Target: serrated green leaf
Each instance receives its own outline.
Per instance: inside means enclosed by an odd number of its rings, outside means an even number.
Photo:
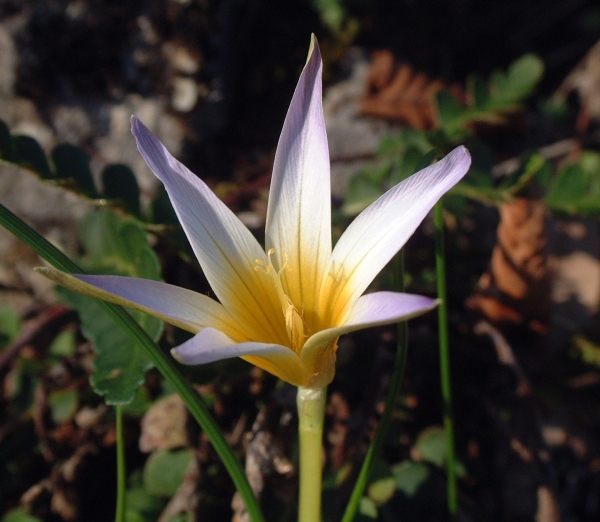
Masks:
[[[125,404],[132,401],[138,387],[144,382],[146,372],[152,365],[140,346],[132,345],[126,332],[119,328],[115,328],[113,322],[93,299],[74,293],[59,287],[56,291],[68,305],[79,312],[82,331],[87,338],[93,341],[96,354],[91,382],[95,392],[105,397],[107,404]],[[145,232],[139,224],[130,219],[125,219],[108,210],[100,210],[87,215],[80,222],[81,239],[86,251],[85,263],[94,273],[107,273],[158,280],[160,276],[160,265],[154,252],[150,246]],[[160,320],[137,311],[128,311],[152,338],[157,339],[162,332],[163,324]]]
[[[56,289],[57,293],[66,304],[77,311],[80,317],[82,333],[92,341],[96,356],[93,363],[94,369],[90,381],[95,392],[104,397],[107,404],[127,404],[133,400],[136,389],[144,383],[146,373],[152,366],[149,359],[145,356],[139,346],[132,345],[127,334],[120,329],[114,327],[114,323],[93,299],[69,291],[61,287]],[[151,336],[157,337],[162,329],[162,324],[158,319],[150,317],[135,311],[129,312]]]
[[[86,268],[97,273],[107,273],[158,280],[160,276],[160,264],[156,255],[150,246],[145,230],[134,219],[126,219],[109,210],[101,210],[87,214],[79,223],[80,237],[85,250],[84,264]]]
[[[403,492],[406,496],[410,497],[414,496],[423,483],[429,478],[430,470],[428,466],[425,463],[406,460],[393,467],[393,472],[396,483],[397,489]]]
[[[158,450],[152,453],[146,462],[144,469],[144,485],[146,490],[153,495],[169,497],[173,495],[181,483],[185,475],[189,465],[194,457],[193,451],[189,449],[183,449],[179,450]]]
[[[73,180],[79,192],[91,198],[98,197],[89,165],[88,157],[82,149],[76,146],[69,144],[62,144],[55,147],[51,153],[51,157],[56,169],[56,176],[58,179]]]
[[[44,152],[38,142],[32,137],[21,135],[11,136],[11,153],[7,160],[18,165],[33,171],[39,176],[44,179],[50,179],[54,177],[50,169]]]
[[[102,174],[102,179],[105,198],[114,199],[123,203],[127,211],[136,216],[140,217],[140,190],[134,173],[128,166],[120,164],[114,164],[107,167]]]

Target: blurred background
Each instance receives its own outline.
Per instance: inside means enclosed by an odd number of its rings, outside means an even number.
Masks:
[[[318,37],[324,61],[324,105],[331,156],[335,238],[378,195],[438,155],[464,142],[474,155],[473,170],[446,201],[447,260],[461,520],[591,521],[600,519],[600,227],[600,5],[591,0],[485,2],[481,0],[304,0],[290,3],[267,0],[51,0],[0,0],[0,202],[91,270],[155,278],[210,293],[160,186],[141,158],[128,128],[131,115],[137,115],[184,164],[206,181],[260,239],[262,235],[273,156],[287,108],[306,57],[311,33]],[[94,309],[31,272],[40,262],[35,254],[2,229],[0,238],[0,514],[2,522],[113,520],[115,499],[114,412],[105,405],[134,398],[126,409],[129,520],[245,520],[232,485],[206,439],[187,417],[183,406],[153,369],[141,389],[110,388],[104,376],[121,363],[93,355],[110,351],[93,331]],[[436,320],[433,314],[410,322],[410,344],[404,388],[358,520],[445,520],[445,476]],[[187,371],[237,451],[253,463],[252,476],[268,520],[294,520],[296,487],[294,390],[238,360]],[[339,520],[380,415],[395,349],[395,328],[386,326],[341,339],[337,375],[330,388],[325,453],[325,520]],[[433,227],[428,219],[405,249],[409,292],[435,294]],[[165,350],[183,340],[181,331],[149,324]],[[392,288],[392,270],[384,270],[375,288]],[[155,260],[142,268],[131,250]],[[143,376],[145,362],[135,361]]]

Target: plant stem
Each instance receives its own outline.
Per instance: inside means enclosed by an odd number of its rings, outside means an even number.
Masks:
[[[389,390],[386,399],[384,411],[374,437],[367,451],[363,464],[342,518],[342,522],[351,522],[354,518],[358,509],[362,495],[367,485],[374,460],[378,454],[388,428],[396,399],[400,389],[404,373],[407,349],[407,322],[398,323],[397,344],[397,349],[392,376],[389,386]],[[404,292],[404,271],[403,254],[401,250],[396,256],[394,262],[394,286],[396,291]]]
[[[443,205],[441,199],[434,207],[435,238],[436,252],[437,292],[441,301],[438,310],[441,385],[443,405],[443,412],[445,431],[447,480],[447,506],[450,517],[455,518],[458,511],[458,497],[454,440],[454,425],[452,409],[451,386],[451,375],[449,351],[448,319],[447,314],[447,299],[443,224]]]
[[[125,447],[123,433],[123,419],[122,406],[117,404],[115,408],[116,420],[116,446],[117,468],[117,496],[115,522],[125,522],[126,501],[125,503],[126,485]]]
[[[252,522],[264,522],[258,502],[252,491],[244,472],[240,464],[202,399],[182,376],[172,359],[160,350],[153,341],[131,316],[122,307],[99,300],[96,300],[102,307],[142,348],[162,375],[173,387],[182,398],[191,414],[199,424],[208,437],[228,472],[243,499]],[[32,248],[43,258],[55,267],[66,272],[82,274],[85,272],[55,247],[27,225],[0,203],[0,224]]]
[[[322,467],[323,428],[326,400],[326,388],[310,388],[298,387],[297,398],[297,405],[299,421],[300,464],[299,473],[300,480],[299,495],[299,507],[298,522],[321,522]]]

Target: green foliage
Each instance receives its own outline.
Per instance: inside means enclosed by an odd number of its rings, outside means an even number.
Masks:
[[[319,14],[323,25],[329,29],[340,41],[351,41],[357,33],[360,28],[357,20],[348,16],[343,0],[312,0],[312,4]]]
[[[12,306],[4,306],[0,308],[0,349],[4,349],[7,345],[15,339],[20,331],[21,323],[18,313]]]
[[[1,522],[40,522],[42,521],[38,518],[25,512],[22,508],[15,508],[10,511],[3,516]]]
[[[189,449],[181,449],[179,450],[159,450],[152,453],[146,463],[143,474],[145,490],[149,493],[158,496],[170,497],[174,494],[181,483],[191,462],[194,457],[193,451]]]
[[[41,147],[33,137],[18,135],[10,138],[10,151],[7,159],[20,166],[31,170],[38,174],[43,179],[49,179],[54,177],[49,166],[44,152]]]
[[[75,332],[71,330],[65,330],[57,335],[50,346],[49,353],[54,357],[59,359],[71,356],[75,354],[76,346]]]
[[[404,128],[398,135],[385,137],[381,140],[377,153],[377,161],[357,174],[351,179],[347,188],[346,195],[342,211],[346,215],[355,215],[365,208],[389,188],[410,176],[418,168],[422,161],[432,149],[432,145],[422,132],[409,128]]]
[[[141,219],[140,192],[136,177],[131,169],[125,165],[119,164],[112,164],[107,166],[102,173],[103,192],[99,192],[95,186],[87,155],[83,149],[71,144],[59,144],[50,152],[50,162],[39,144],[33,137],[18,135],[11,135],[9,129],[5,123],[0,120],[0,161],[16,165],[32,172],[43,180],[56,183],[84,197],[94,199],[102,198],[109,200],[109,203],[121,208],[136,217]]]
[[[600,345],[592,341],[581,335],[576,335],[573,340],[574,355],[579,358],[585,363],[591,366],[600,367]]]
[[[408,497],[413,497],[424,482],[429,478],[430,470],[426,463],[406,460],[392,467],[397,489],[403,493]]]
[[[48,397],[48,401],[53,422],[61,424],[71,419],[78,409],[79,403],[79,393],[76,389],[66,389],[54,390]]]
[[[420,457],[424,460],[432,463],[439,467],[443,466],[446,454],[445,434],[442,427],[434,426],[422,431],[417,438],[415,445]]]
[[[472,77],[467,83],[467,101],[464,107],[449,91],[443,90],[438,92],[436,98],[441,131],[451,141],[462,140],[473,134],[470,128],[473,123],[480,122],[496,124],[503,122],[505,114],[519,109],[523,100],[531,94],[541,79],[544,71],[543,62],[537,57],[533,55],[526,55],[511,64],[506,72],[496,71],[490,77],[487,83],[478,77]]]
[[[88,162],[87,156],[83,150],[71,144],[62,144],[55,147],[52,151],[51,156],[56,169],[55,178],[61,180],[72,181],[79,192],[90,198],[97,198],[98,194],[94,185],[92,174]]]
[[[342,212],[346,216],[356,215],[390,188],[417,171],[429,165],[435,158],[438,151],[447,152],[462,142],[475,136],[475,123],[482,122],[493,124],[503,123],[507,113],[520,109],[523,100],[531,94],[542,76],[544,67],[540,59],[528,54],[511,64],[506,72],[496,71],[487,82],[478,77],[472,77],[467,84],[466,104],[462,103],[446,89],[437,93],[438,127],[428,132],[405,127],[395,136],[383,138],[377,151],[375,161],[369,166],[358,172],[349,182]],[[496,185],[491,175],[491,155],[485,147],[475,142],[469,145],[473,159],[472,168],[463,182],[453,189],[452,194],[480,201],[486,204],[496,205],[513,197],[538,175],[539,171],[547,167],[541,157],[535,156],[526,159],[516,175]]]
[[[114,164],[105,168],[102,174],[102,178],[105,195],[108,198],[120,201],[128,212],[138,217],[141,215],[140,206],[140,190],[134,173],[128,166],[120,164]]]
[[[115,328],[113,320],[104,313],[93,299],[74,293],[62,288],[57,288],[59,295],[71,307],[77,310],[80,316],[82,331],[87,338],[93,341],[96,355],[91,383],[97,393],[103,396],[108,404],[126,404],[132,400],[138,387],[144,382],[146,372],[151,366],[150,360],[144,354],[141,347],[131,343],[128,334],[119,328]],[[87,256],[81,261],[90,273],[105,273],[158,280],[160,276],[160,265],[154,252],[149,245],[145,231],[137,222],[125,219],[108,210],[100,210],[87,215],[80,223],[80,235]],[[152,338],[157,339],[162,332],[163,325],[162,321],[137,311],[129,312]]]
[[[158,497],[149,493],[143,486],[138,486],[128,490],[126,496],[127,516],[126,520],[132,522],[135,520],[151,522],[158,519],[160,514],[164,507],[165,503],[164,499]]]
[[[446,152],[466,139],[474,140],[468,144],[472,157],[472,166],[465,178],[449,192],[447,209],[460,213],[465,207],[464,200],[474,200],[493,207],[526,193],[532,186],[543,195],[547,208],[556,213],[565,214],[600,215],[600,154],[593,151],[582,151],[577,161],[563,166],[554,174],[552,164],[539,154],[524,155],[512,173],[496,179],[492,176],[492,156],[488,147],[474,139],[476,130],[473,124],[479,122],[502,124],[506,114],[521,108],[522,101],[532,93],[543,74],[543,63],[534,55],[526,55],[513,63],[506,72],[493,72],[487,83],[478,77],[471,77],[467,84],[467,101],[464,106],[448,91],[441,90],[437,96],[439,127],[429,132],[408,128],[402,129],[396,136],[383,138],[377,151],[375,161],[357,173],[349,182],[342,212],[346,216],[356,215],[379,197],[388,189],[433,161],[436,151]]]
[[[592,151],[583,151],[577,163],[564,166],[553,179],[546,193],[545,202],[548,208],[556,212],[570,214],[599,215],[600,211],[600,154]]]

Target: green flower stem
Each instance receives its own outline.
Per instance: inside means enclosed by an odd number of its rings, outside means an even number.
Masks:
[[[99,300],[97,301],[104,309],[124,330],[128,332],[133,340],[141,345],[155,366],[182,398],[191,414],[199,424],[208,437],[228,472],[245,503],[246,508],[253,522],[264,522],[259,505],[240,464],[211,415],[205,403],[180,373],[172,359],[160,350],[148,335],[122,307]],[[46,240],[17,217],[4,206],[0,204],[0,224],[33,249],[43,258],[56,268],[71,273],[85,273],[82,269]]]
[[[342,518],[342,522],[352,522],[358,509],[362,495],[367,485],[374,460],[378,454],[384,439],[401,385],[404,373],[407,350],[407,322],[398,323],[397,344],[397,350],[391,379],[383,413],[375,435],[369,447],[352,493]],[[404,273],[403,252],[400,250],[394,261],[395,291],[404,292]]]
[[[125,448],[123,433],[123,419],[122,406],[118,404],[115,408],[116,420],[116,446],[117,468],[117,496],[115,522],[125,522],[126,501],[125,503],[126,483]]]
[[[437,289],[438,297],[441,301],[438,310],[441,381],[446,448],[447,488],[447,508],[451,517],[455,518],[458,511],[458,496],[455,453],[454,444],[454,423],[452,409],[451,386],[447,308],[447,300],[444,243],[443,224],[443,208],[442,199],[434,206],[434,214],[436,259]]]
[[[323,428],[326,400],[326,388],[309,388],[299,387],[297,394],[297,405],[299,421],[300,464],[299,475],[300,479],[299,496],[299,507],[298,522],[321,522],[322,467]]]

